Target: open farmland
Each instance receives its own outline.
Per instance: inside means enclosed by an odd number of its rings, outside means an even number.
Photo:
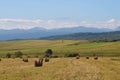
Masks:
[[[83,40],[20,40],[16,41],[12,41],[0,42],[0,54],[1,56],[5,56],[8,52],[12,54],[13,54],[17,51],[20,51],[24,53],[22,54],[26,54],[34,56],[37,55],[44,55],[44,52],[48,49],[52,49],[53,51],[53,55],[62,56],[66,55],[64,54],[75,53],[79,53],[82,57],[82,55],[85,56],[90,55],[88,56],[95,54],[97,54],[101,56],[120,56],[120,41],[114,42],[91,42]]]
[[[83,57],[79,59],[71,58],[52,58],[51,57],[50,62],[44,62],[42,67],[34,67],[34,60],[36,60],[36,58],[31,58],[30,57],[29,62],[26,63],[22,61],[23,60],[18,58],[14,59],[2,59],[2,61],[0,63],[0,80],[120,80],[120,75],[119,77],[120,71],[120,57],[102,57],[97,60],[94,60],[93,57],[90,57],[90,59],[85,59],[87,58]]]
[[[1,57],[5,56],[8,52],[12,54],[13,54],[17,51],[22,51],[25,56],[23,57],[26,57],[26,54],[31,56],[32,57],[37,56],[35,55],[43,56],[45,55],[45,51],[48,49],[52,49],[53,51],[53,55],[61,56],[61,58],[51,58],[49,62],[43,62],[43,66],[41,67],[35,67],[34,65],[34,61],[40,59],[38,58],[28,58],[29,61],[28,62],[24,62],[23,63],[22,58],[1,58],[0,65],[0,80],[120,80],[119,73],[120,75],[120,43],[119,41],[115,42],[92,42],[83,40],[17,40],[19,41],[14,41],[0,42],[0,53]],[[72,53],[79,53],[81,57],[79,58],[81,59],[71,58],[66,58],[62,57],[67,53],[69,54]],[[93,56],[93,54],[99,55],[98,60],[94,60],[94,58],[92,57],[88,57],[91,59],[85,59],[87,58],[83,56]]]

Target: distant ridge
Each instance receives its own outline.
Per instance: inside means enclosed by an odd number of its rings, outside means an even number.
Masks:
[[[54,40],[59,40],[63,39],[64,41],[64,39],[69,40],[67,39],[74,40],[87,40],[98,41],[102,40],[106,41],[119,40],[120,40],[120,31],[116,31],[112,32],[107,32],[95,33],[91,32],[81,33],[75,33],[66,35],[54,36],[47,37],[41,38],[40,39]]]
[[[80,27],[67,28],[53,29],[48,30],[43,28],[37,28],[37,27],[32,29],[24,30],[25,29],[20,29],[6,30],[0,30],[0,41],[9,40],[17,40],[21,39],[19,40],[24,39],[37,39],[45,37],[54,36],[64,35],[82,32],[82,33],[86,33],[87,34],[86,32],[91,32],[95,33],[106,32],[113,31],[111,29],[107,29],[103,28],[105,29],[92,28],[84,27],[80,26]]]

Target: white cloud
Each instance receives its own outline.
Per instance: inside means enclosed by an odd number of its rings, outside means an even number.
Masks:
[[[107,21],[109,23],[113,23],[118,22],[114,19],[111,19]]]
[[[5,23],[10,22],[16,23],[14,22],[23,23],[38,23],[38,24],[43,22],[43,20],[38,20],[40,19],[36,20],[31,20],[19,19],[0,19],[0,22],[7,22]]]
[[[48,24],[53,24],[57,22],[54,20],[48,20],[48,22],[47,20]]]
[[[52,29],[63,28],[68,28],[82,26],[87,27],[102,28],[115,29],[120,26],[120,21],[114,20],[116,19],[111,19],[107,21],[101,21],[103,22],[98,21],[93,23],[94,22],[83,21],[79,22],[67,21],[52,20],[51,18],[51,20],[47,20],[47,21],[39,19],[35,20],[18,19],[0,19],[0,29],[29,29],[37,27],[48,29]]]
[[[80,24],[81,26],[90,27],[100,28],[104,28],[113,29],[113,30],[120,26],[120,21],[118,21],[114,19],[110,19],[110,20],[102,22],[98,21],[100,22],[91,23],[86,21],[82,21]]]

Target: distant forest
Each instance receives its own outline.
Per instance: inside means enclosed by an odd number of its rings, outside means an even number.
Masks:
[[[116,31],[112,32],[108,32],[94,33],[89,32],[85,33],[77,33],[65,35],[55,36],[53,36],[41,38],[40,39],[54,40],[65,40],[63,39],[69,40],[67,39],[72,40],[85,40],[98,41],[116,41],[120,40],[120,31]]]

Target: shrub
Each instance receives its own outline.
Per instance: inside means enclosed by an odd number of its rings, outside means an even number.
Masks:
[[[52,56],[52,58],[58,58],[60,56]]]
[[[15,53],[15,57],[22,57],[23,55],[24,54],[20,51],[16,52]]]
[[[36,55],[35,58],[38,58],[40,56]]]
[[[11,54],[9,53],[7,53],[6,56],[6,58],[11,58]]]
[[[71,54],[65,54],[65,57],[75,57],[80,55],[77,53],[73,53]]]

